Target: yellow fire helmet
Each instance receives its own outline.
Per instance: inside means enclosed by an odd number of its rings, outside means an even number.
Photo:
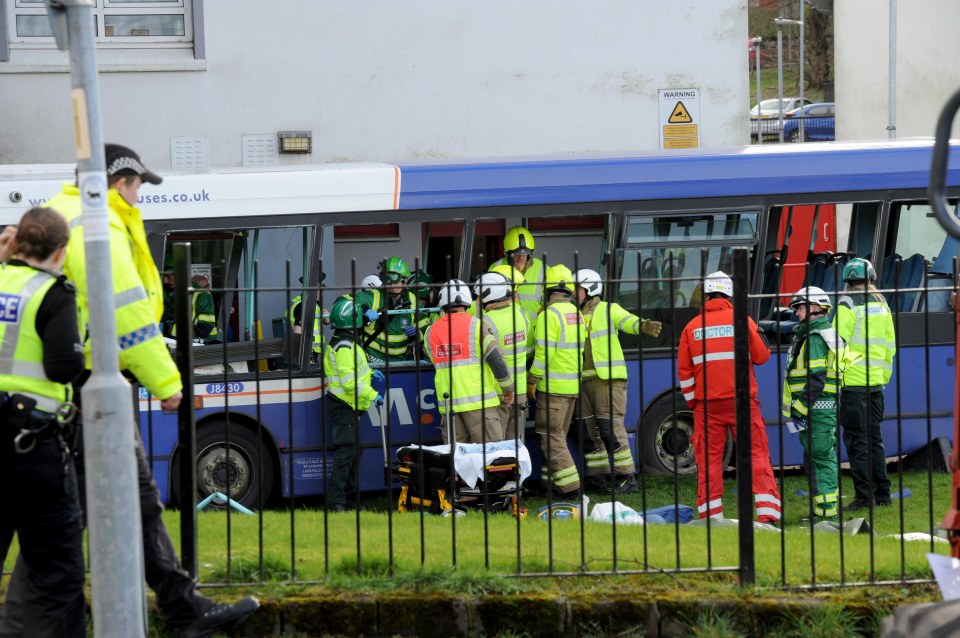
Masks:
[[[517,225],[508,229],[504,238],[503,246],[506,253],[532,254],[535,244],[532,234],[523,226]]]
[[[495,272],[504,276],[516,286],[526,283],[523,274],[513,266],[506,264],[492,268],[490,272]]]
[[[572,295],[575,291],[575,280],[573,274],[569,268],[561,264],[547,267],[544,278],[544,287],[546,295],[552,292],[564,292]]]

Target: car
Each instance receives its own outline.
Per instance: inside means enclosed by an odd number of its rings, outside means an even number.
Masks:
[[[759,128],[764,136],[780,135],[778,125],[780,110],[780,102],[779,98],[774,98],[760,101],[759,106],[755,105],[750,111],[751,131],[751,139],[756,141]],[[806,98],[792,97],[783,97],[783,113],[785,114],[798,108],[802,105],[813,104],[812,100]]]
[[[784,140],[791,142],[814,141],[833,141],[835,137],[835,103],[814,103],[792,111],[785,117],[783,130]],[[803,135],[801,139],[800,126],[801,119],[803,123]]]

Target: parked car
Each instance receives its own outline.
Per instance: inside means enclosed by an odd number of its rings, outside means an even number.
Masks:
[[[757,104],[750,110],[751,132],[751,139],[756,141],[759,128],[764,136],[779,135],[779,130],[778,126],[780,109],[780,102],[779,98],[774,98],[760,101],[759,110]],[[805,98],[801,101],[800,97],[783,97],[783,113],[785,114],[798,108],[802,105],[812,104],[812,100]]]
[[[785,141],[793,142],[810,141],[831,141],[835,139],[835,103],[814,103],[792,111],[788,114],[784,121],[783,133]],[[801,140],[800,129],[800,124],[803,120],[803,137]]]

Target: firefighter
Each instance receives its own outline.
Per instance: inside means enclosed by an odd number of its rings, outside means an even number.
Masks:
[[[659,321],[643,320],[618,304],[601,301],[603,287],[599,273],[590,269],[579,269],[575,276],[577,285],[576,299],[585,323],[585,331],[589,337],[585,342],[583,370],[579,399],[581,403],[580,418],[593,449],[584,455],[588,486],[608,491],[611,487],[602,480],[609,476],[614,480],[616,492],[623,494],[637,492],[634,464],[624,423],[627,392],[627,369],[618,335],[619,331],[636,335],[641,333],[654,337],[660,334],[663,325]]]
[[[701,313],[687,324],[681,336],[678,355],[678,374],[680,389],[694,416],[694,448],[698,473],[697,503],[700,518],[723,518],[723,461],[728,433],[735,437],[736,407],[736,390],[734,378],[734,314],[732,302],[733,282],[724,272],[718,271],[707,276],[703,283],[704,302]],[[757,518],[760,523],[777,524],[781,519],[781,499],[771,466],[767,435],[757,396],[757,384],[752,366],[750,372],[750,409],[752,481]],[[754,320],[748,318],[750,360],[755,365],[762,365],[771,357],[767,343]]]
[[[578,471],[567,445],[567,437],[580,389],[580,376],[583,365],[584,342],[587,336],[582,315],[572,301],[575,290],[574,278],[569,268],[560,264],[547,269],[544,282],[545,299],[544,310],[537,317],[535,331],[536,345],[533,363],[527,375],[527,396],[536,402],[535,428],[539,438],[545,466],[542,470],[543,483],[547,486],[548,495],[559,496],[580,490],[580,481]]]
[[[360,417],[373,403],[379,407],[385,402],[371,384],[371,378],[383,377],[379,371],[372,371],[367,362],[367,358],[359,344],[360,332],[365,320],[361,309],[350,296],[340,296],[331,307],[330,319],[334,332],[326,347],[324,363],[327,384],[326,393],[330,401],[330,412],[333,430],[332,442],[334,447],[333,461],[327,498],[327,505],[332,512],[341,512],[348,509],[347,498],[349,493],[356,490],[356,477],[359,458],[356,444]]]
[[[491,331],[505,357],[505,362],[515,381],[515,388],[526,388],[526,362],[528,343],[532,335],[526,315],[514,299],[511,282],[499,272],[483,273],[474,287],[478,302],[482,304],[481,318],[484,326]],[[522,439],[524,429],[526,401],[518,396],[514,404],[510,406],[501,405],[498,409],[504,440]]]
[[[827,317],[832,306],[829,296],[819,287],[807,287],[799,290],[791,299],[790,306],[796,312],[798,320],[794,341],[788,354],[782,400],[782,415],[790,419],[787,428],[798,434],[804,451],[806,469],[813,500],[812,521],[810,515],[801,519],[801,524],[836,520],[838,512],[838,463],[836,450],[837,408],[839,365],[846,347]]]
[[[884,298],[875,288],[876,272],[868,260],[856,258],[846,264],[843,273],[846,294],[838,300],[834,326],[847,346],[847,360],[843,369],[839,416],[855,491],[854,498],[843,510],[853,512],[873,506],[889,506],[891,499],[881,427],[884,410],[884,388],[891,378],[896,347],[895,329],[892,314]]]
[[[384,362],[391,360],[408,360],[416,357],[417,353],[411,358],[409,348],[418,342],[418,330],[426,329],[429,319],[425,316],[416,319],[413,312],[417,304],[414,294],[404,287],[411,274],[406,261],[399,257],[393,256],[380,263],[380,277],[384,285],[382,289],[373,288],[360,290],[357,294],[357,300],[365,309],[371,321],[364,326],[364,347],[371,361]],[[388,316],[385,311],[402,311]],[[373,313],[377,314],[375,319]]]
[[[0,271],[0,293],[6,303],[0,321],[0,337],[7,357],[0,365],[0,388],[3,392],[0,410],[0,481],[5,487],[0,493],[0,565],[4,562],[12,535],[16,532],[20,550],[0,615],[0,635],[86,637],[83,533],[75,467],[68,447],[71,437],[67,431],[71,392],[70,382],[84,370],[84,357],[78,328],[75,289],[59,272],[65,256],[69,230],[64,218],[50,208],[32,208],[24,215],[16,229],[15,244],[18,258],[10,260]]]
[[[536,244],[532,235],[525,227],[518,225],[508,229],[504,237],[503,246],[505,257],[491,264],[489,271],[500,266],[511,266],[522,274],[526,283],[519,288],[520,304],[526,314],[530,325],[535,325],[537,315],[540,311],[543,304],[543,262],[532,254]]]
[[[439,305],[445,314],[428,329],[426,337],[428,355],[435,367],[435,388],[439,411],[454,423],[456,443],[483,443],[503,440],[498,409],[500,405],[509,406],[513,403],[515,388],[513,378],[495,338],[479,320],[465,312],[472,302],[470,291],[464,282],[454,279],[441,286],[439,294]],[[443,443],[449,443],[448,424],[442,427]],[[502,399],[498,394],[498,389],[502,391]]]

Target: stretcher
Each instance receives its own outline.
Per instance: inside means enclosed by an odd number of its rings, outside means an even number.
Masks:
[[[484,508],[490,512],[509,512],[520,518],[525,518],[526,510],[518,505],[523,482],[532,473],[529,453],[522,444],[510,440],[484,444],[462,444],[448,445],[426,446],[410,445],[397,449],[396,478],[402,485],[397,507],[400,512],[416,511],[419,507],[436,515],[473,508]]]

